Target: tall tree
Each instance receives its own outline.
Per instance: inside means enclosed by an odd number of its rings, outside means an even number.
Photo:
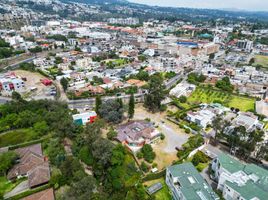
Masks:
[[[130,97],[128,111],[128,115],[130,119],[133,118],[135,110],[135,100],[133,92]]]
[[[165,87],[163,83],[163,79],[161,75],[158,73],[151,76],[148,84],[149,86],[148,93],[145,97],[145,99],[144,106],[153,112],[158,111],[160,110],[161,106],[161,102],[165,97]]]
[[[67,79],[63,77],[60,81],[61,84],[63,88],[63,89],[65,93],[68,88],[68,79]]]
[[[99,110],[102,103],[101,96],[97,95],[99,96],[96,96],[95,105],[95,110],[98,115],[99,115]]]

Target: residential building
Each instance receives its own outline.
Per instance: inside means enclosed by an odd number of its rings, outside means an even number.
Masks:
[[[152,123],[142,120],[138,121],[131,121],[125,124],[117,126],[117,130],[118,134],[116,138],[119,141],[123,144],[127,146],[131,151],[136,152],[142,148],[144,144],[149,144],[153,143],[160,138],[160,132],[156,129],[154,127]]]
[[[166,169],[166,183],[171,191],[172,193],[172,199],[175,200],[216,200],[220,199],[217,195],[207,183],[199,173],[193,165],[193,164],[189,162],[190,163],[185,163],[171,166]]]
[[[178,98],[181,96],[188,96],[195,90],[196,86],[192,84],[184,83],[179,83],[177,86],[172,89],[171,89],[169,94],[172,96],[174,96]]]
[[[238,40],[237,45],[238,48],[245,51],[249,51],[248,52],[252,50],[253,48],[253,41],[245,40]]]
[[[256,128],[261,129],[263,128],[264,124],[263,124],[258,120],[258,116],[257,116],[250,112],[240,112],[236,118],[232,121],[232,125],[236,127],[240,126],[244,126],[248,132]]]
[[[139,19],[137,18],[109,18],[108,21],[108,23],[113,24],[128,25],[138,25],[139,23]]]
[[[21,199],[22,200],[53,200],[55,199],[54,194],[53,188],[49,188],[51,189],[48,189],[32,194]]]
[[[50,170],[49,165],[47,160],[43,155],[42,151],[41,144],[35,144],[33,145],[17,149],[15,151],[19,156],[19,162],[12,167],[8,173],[7,177],[9,180],[13,180],[17,178],[24,177],[28,177],[28,184],[29,188],[34,188],[44,184],[48,183],[50,179]]]
[[[267,200],[268,196],[268,170],[260,167],[254,164],[249,164],[243,163],[235,158],[228,155],[222,153],[212,161],[212,165],[211,167],[213,172],[212,177],[218,182],[217,189],[221,190],[224,198],[227,200],[235,200],[233,199],[242,200]]]
[[[75,124],[80,125],[85,125],[89,123],[93,123],[97,117],[97,115],[95,111],[91,111],[89,112],[82,113],[80,114],[76,114],[72,116]]]

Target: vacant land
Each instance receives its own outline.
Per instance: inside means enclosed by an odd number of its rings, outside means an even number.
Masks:
[[[154,184],[159,182],[162,183],[163,187],[161,190],[157,191],[154,195],[156,200],[168,200],[172,199],[170,194],[169,191],[168,187],[165,182],[165,179],[163,178],[159,178],[161,179],[151,180],[153,181],[148,181],[143,184],[148,187],[149,187]]]
[[[215,102],[220,103],[227,107],[232,107],[237,108],[243,111],[254,110],[255,100],[254,98],[245,97],[236,95],[221,91],[213,90],[214,89],[204,88],[198,87],[192,94],[188,99],[188,103],[196,104],[203,103],[211,103]]]
[[[38,135],[36,132],[29,128],[30,129],[22,129],[14,130],[3,133],[0,134],[0,147],[4,147],[12,145],[14,145],[30,141],[36,139],[38,139]]]
[[[268,56],[258,55],[255,56],[255,61],[254,65],[262,65],[264,69],[265,68],[268,69]]]

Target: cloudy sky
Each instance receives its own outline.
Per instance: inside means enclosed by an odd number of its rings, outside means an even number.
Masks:
[[[182,7],[203,8],[210,8],[231,9],[229,8],[235,9],[239,9],[253,11],[268,11],[268,0],[128,0],[131,2],[141,3],[145,4],[154,5],[165,6]]]

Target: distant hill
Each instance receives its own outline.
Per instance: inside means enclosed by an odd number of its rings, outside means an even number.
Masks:
[[[203,9],[176,7],[172,7],[150,6],[148,5],[129,2],[126,0],[63,0],[70,2],[77,2],[91,4],[95,4],[102,5],[104,10],[112,11],[117,5],[122,5],[130,7],[135,9],[135,13],[128,14],[124,13],[124,17],[137,17],[145,19],[151,18],[173,20],[179,19],[182,20],[197,21],[201,21],[214,20],[219,18],[223,19],[232,20],[236,20],[241,21],[245,19],[249,21],[253,21],[268,22],[268,12],[252,12],[240,10],[229,10],[231,9],[226,10],[222,9],[223,10],[215,9]],[[117,16],[122,16],[122,13],[118,13],[116,8],[114,14]],[[109,4],[109,7],[105,6]]]

